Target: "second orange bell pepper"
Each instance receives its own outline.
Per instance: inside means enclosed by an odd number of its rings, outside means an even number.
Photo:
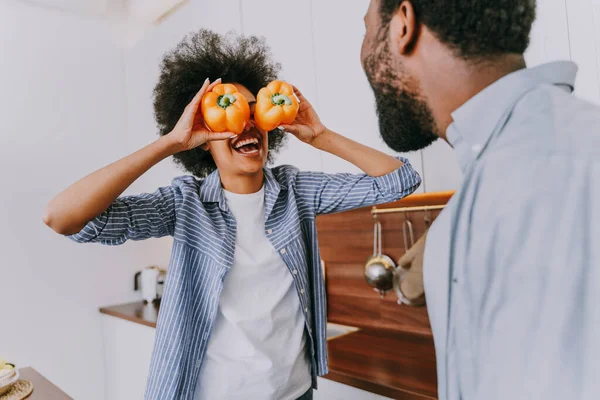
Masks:
[[[289,84],[278,80],[272,82],[266,87],[261,89],[257,96],[257,101],[254,116],[255,121],[259,128],[268,131],[273,130],[282,124],[289,124],[293,123],[297,115],[299,107],[298,100],[294,93],[293,87]]]
[[[231,132],[237,134],[241,134],[244,130],[250,118],[250,108],[247,100],[237,89],[233,84],[220,84],[215,86],[212,90],[204,95],[201,101],[201,109],[204,120],[209,129],[215,132]]]

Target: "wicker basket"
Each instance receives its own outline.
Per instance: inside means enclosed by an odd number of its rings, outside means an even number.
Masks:
[[[6,393],[0,394],[0,400],[22,400],[27,398],[33,391],[33,385],[30,381],[26,380],[18,380],[17,382],[8,387],[8,391]],[[1,393],[2,388],[0,392]]]

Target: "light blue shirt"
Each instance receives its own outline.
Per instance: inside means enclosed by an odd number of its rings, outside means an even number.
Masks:
[[[454,148],[464,175],[463,183],[430,230],[425,250],[424,275],[429,314],[436,348],[439,398],[452,400],[539,399],[600,399],[600,108],[572,96],[577,67],[571,62],[557,62],[512,73],[484,89],[452,114],[453,120],[447,131],[448,140]]]
[[[80,243],[95,242],[107,245],[119,245],[128,240],[139,240],[170,235],[175,239],[158,320],[155,343],[145,395],[145,400],[192,400],[215,323],[221,293],[234,261],[237,224],[224,196],[219,174],[215,171],[202,181],[189,176],[174,179],[173,184],[151,193],[119,198],[104,212],[70,238]],[[316,376],[327,374],[326,309],[325,285],[317,237],[315,216],[394,201],[414,192],[422,180],[406,159],[401,159],[405,164],[385,176],[373,177],[363,174],[329,174],[314,172],[302,172],[290,165],[264,169],[265,235],[290,272],[306,324],[307,350],[312,372],[312,385],[316,388]]]

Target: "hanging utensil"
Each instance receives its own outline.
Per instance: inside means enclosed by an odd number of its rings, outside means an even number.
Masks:
[[[364,273],[367,283],[380,293],[381,297],[384,297],[386,292],[394,288],[394,278],[396,265],[392,259],[382,253],[382,230],[381,223],[378,217],[374,217],[374,237],[373,254],[366,263]]]
[[[431,210],[427,210],[424,219],[425,225],[427,230],[429,229],[432,223],[432,214]]]
[[[407,218],[405,213],[405,219],[402,227],[405,250],[407,252],[409,248],[413,246],[415,242],[414,237],[413,225],[412,224]],[[408,239],[410,239],[410,243],[409,244]],[[407,230],[408,232],[408,237],[407,234]]]
[[[414,296],[407,296],[402,290],[402,284],[406,276],[410,270],[410,263],[407,268],[401,265],[396,268],[394,276],[394,290],[398,298],[398,304],[404,304],[412,306],[419,306],[425,303],[424,293]],[[407,218],[405,213],[405,219],[402,226],[404,243],[406,254],[415,245],[414,232],[412,222]],[[427,225],[427,215],[424,219]]]

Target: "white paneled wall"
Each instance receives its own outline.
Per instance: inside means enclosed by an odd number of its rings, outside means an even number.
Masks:
[[[220,3],[199,0],[190,2],[179,9],[134,46],[128,50],[125,56],[127,91],[128,125],[130,151],[137,150],[157,137],[158,130],[154,118],[152,93],[158,79],[160,70],[160,64],[164,55],[181,41],[186,34],[204,28],[210,29],[220,33],[241,30],[241,19],[239,3],[237,1],[219,2]],[[158,185],[168,185],[174,177],[184,173],[176,168],[170,160],[160,164],[149,171],[131,187],[131,192],[148,191],[154,191]]]
[[[259,0],[215,3],[202,0],[193,0],[180,9],[126,53],[126,63],[129,145],[131,150],[137,149],[152,140],[156,131],[152,108],[152,90],[158,78],[159,64],[163,54],[181,40],[186,33],[202,28],[209,28],[223,33],[232,30],[246,34],[264,36],[272,50],[274,59],[283,65],[282,78],[298,86],[315,107],[326,125],[351,138],[392,154],[379,137],[373,95],[360,64],[360,48],[364,31],[363,18],[368,6],[368,0],[346,2],[342,0],[320,1]],[[336,157],[318,151],[290,136],[287,146],[276,159],[276,164],[293,164],[302,169],[332,172],[359,172],[352,165]],[[172,177],[181,173],[169,163],[163,163],[149,172],[131,188],[132,192],[149,191],[160,185],[168,184]],[[422,172],[421,153],[407,155],[418,171]],[[344,18],[339,18],[342,9]]]
[[[459,168],[457,160],[453,150],[446,141],[439,139],[430,146],[422,151],[423,157],[423,191],[430,192],[450,190],[454,190],[458,188],[462,179],[462,174]]]
[[[297,85],[314,105],[325,124],[331,128],[353,139],[392,154],[380,138],[372,93],[360,64],[360,48],[364,31],[363,18],[370,0],[347,1],[343,0],[242,0],[216,3],[203,0],[193,0],[167,20],[127,54],[127,72],[130,143],[133,149],[148,141],[155,130],[152,114],[151,91],[157,79],[159,61],[163,53],[183,37],[184,33],[204,27],[223,32],[230,30],[251,34],[265,36],[272,49],[274,58],[283,64],[283,78]],[[538,0],[537,20],[534,24],[530,47],[525,56],[530,66],[550,61],[572,59],[580,66],[577,82],[576,95],[600,105],[600,0]],[[420,190],[433,191],[456,189],[462,178],[453,152],[448,144],[441,140],[423,151],[406,155],[424,178],[424,184]],[[290,163],[304,169],[332,172],[358,172],[357,168],[344,161],[326,153],[321,153],[290,137],[288,146],[276,159],[277,164]],[[141,184],[148,190],[158,182],[164,185],[175,173],[172,166],[164,165],[152,171]]]
[[[525,55],[529,67],[548,62],[560,60],[571,60],[577,63],[579,67],[579,71],[576,83],[575,95],[600,105],[600,0],[537,0],[537,17],[532,30],[530,45]],[[424,178],[426,191],[448,190],[457,188],[461,179],[461,174],[457,166],[452,149],[445,142],[439,141],[423,152],[424,158]]]
[[[537,18],[533,27],[530,46],[526,54],[526,60],[528,65],[532,66],[551,61],[562,60],[572,60],[580,67],[577,77],[575,95],[600,105],[600,0],[544,0],[538,1]]]
[[[339,0],[312,0],[313,14],[313,33],[316,65],[317,87],[319,102],[318,111],[324,123],[334,130],[352,139],[388,153],[393,154],[380,138],[379,134],[373,93],[364,74],[360,61],[360,50],[365,30],[363,19],[369,4],[368,0],[349,1]],[[332,155],[323,154],[323,167],[325,172],[360,172],[357,168]],[[420,151],[409,155],[405,154],[418,171],[422,172]]]
[[[220,3],[201,1],[191,1],[171,15],[161,24],[151,31],[134,46],[128,49],[124,56],[125,62],[126,97],[127,107],[127,136],[128,152],[134,152],[157,138],[158,132],[154,118],[152,93],[160,72],[160,64],[164,54],[180,42],[187,33],[203,28],[207,28],[222,33],[241,30],[241,22],[239,3],[234,1]],[[144,192],[153,192],[157,187],[169,185],[174,177],[185,174],[169,159],[152,168],[132,185],[125,193],[130,194]],[[166,267],[173,239],[166,238],[136,243],[140,251],[140,267],[151,264]]]
[[[596,0],[566,0],[567,19],[569,32],[568,39],[569,37],[570,53],[571,59],[579,65],[579,70],[576,82],[576,95],[589,101],[600,104],[600,95],[599,68],[598,59],[600,48],[600,41],[598,40],[600,33],[600,13],[600,1]]]
[[[532,30],[530,44],[525,56],[527,63],[532,66],[551,61],[570,59],[569,40],[569,35],[565,0],[542,0],[543,4],[538,0],[537,15]]]
[[[281,78],[297,86],[311,103],[318,109],[318,104],[314,68],[315,61],[314,56],[311,23],[311,5],[309,1],[253,0],[251,1],[241,1],[242,28],[245,35],[251,35],[264,36],[272,50],[274,59],[282,64],[283,68]],[[303,170],[322,170],[321,152],[301,142],[294,137],[290,135],[287,147],[278,155],[276,164],[292,164]]]
[[[575,95],[600,105],[600,0],[538,0],[537,20],[534,24],[530,46],[526,54],[528,65],[532,66],[550,61],[561,60],[573,60],[579,67],[576,83]]]

